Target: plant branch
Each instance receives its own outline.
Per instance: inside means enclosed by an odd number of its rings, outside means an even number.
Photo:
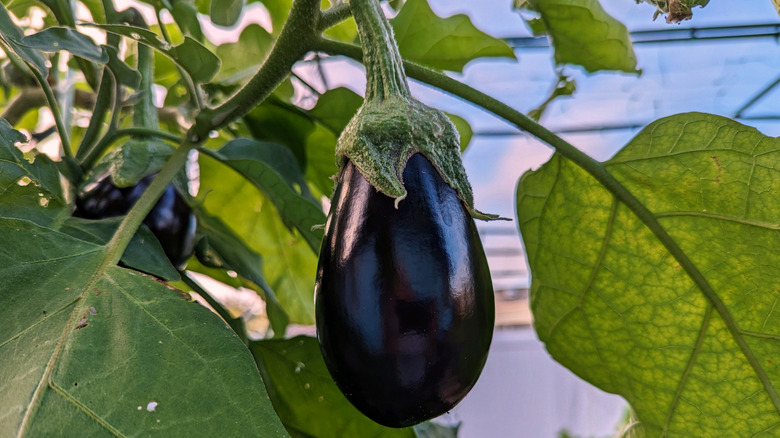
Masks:
[[[218,107],[204,109],[196,117],[196,121],[187,134],[188,142],[199,143],[206,139],[210,131],[217,129],[243,116],[268,96],[290,73],[293,65],[309,51],[319,37],[320,2],[316,0],[295,0],[293,4],[288,18],[272,50],[256,74],[238,91]]]
[[[322,12],[319,25],[320,32],[332,27],[349,18],[353,14],[348,3],[342,3]]]
[[[657,216],[652,212],[610,173],[604,164],[595,160],[525,115],[505,104],[469,86],[449,77],[444,74],[411,62],[404,62],[404,66],[409,76],[461,98],[498,116],[526,131],[554,148],[558,154],[574,163],[587,172],[635,214],[656,237],[676,260],[719,314],[733,338],[764,387],[776,410],[780,413],[780,397],[775,388],[742,334],[732,314],[714,290],[700,270],[659,222]],[[358,46],[329,40],[321,39],[317,45],[317,49],[331,54],[342,55],[361,61],[361,50]]]

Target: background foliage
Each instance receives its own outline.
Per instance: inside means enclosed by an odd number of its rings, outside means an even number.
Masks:
[[[0,10],[0,46],[4,51],[0,129],[0,319],[0,406],[0,431],[15,436],[45,436],[65,429],[100,435],[190,436],[231,431],[243,436],[445,436],[454,433],[428,424],[412,429],[387,429],[366,419],[346,401],[327,374],[314,337],[285,337],[287,324],[313,324],[313,284],[324,216],[321,200],[332,192],[335,142],[363,99],[348,88],[318,91],[275,58],[293,1],[146,0],[158,18],[148,23],[133,9],[118,11],[111,0],[3,0]],[[558,153],[542,168],[523,177],[517,191],[517,214],[533,273],[532,302],[537,332],[554,358],[599,388],[622,395],[631,403],[636,421],[628,431],[654,436],[773,435],[780,416],[777,325],[775,320],[778,213],[771,198],[778,188],[776,141],[731,120],[704,114],[683,114],[652,123],[609,162],[595,162],[520,113],[447,77],[478,57],[516,58],[508,44],[477,29],[465,15],[438,17],[425,0],[390,1],[395,34],[410,76],[468,100],[547,141]],[[172,176],[187,156],[199,166],[199,191],[188,198],[199,224],[195,254],[181,272],[172,266],[147,228],[122,228],[130,219],[85,220],[71,217],[75,195],[85,185],[108,172],[117,184],[131,185],[150,173]],[[638,72],[627,28],[604,11],[598,1],[524,0],[513,3],[535,33],[549,35],[557,65],[575,65],[587,71]],[[262,339],[248,339],[243,319],[229,312],[193,279],[192,272],[255,291],[264,301],[270,328]],[[346,5],[321,2],[330,26],[309,41],[294,61],[319,62],[315,56],[342,55],[355,58],[356,28]],[[247,95],[257,71],[282,71],[266,98],[240,104],[199,143],[198,154],[183,154],[193,131],[234,97]],[[236,42],[217,45],[208,39],[205,23],[232,27],[251,3],[261,3],[271,18],[270,28],[246,25]],[[669,21],[680,21],[707,1],[653,2]],[[532,115],[537,120],[552,99],[576,92],[576,85],[559,70],[559,86]],[[467,147],[472,130],[460,116],[450,115]],[[203,294],[219,315],[191,302],[189,291]],[[174,181],[183,190],[194,176],[179,172]],[[89,11],[82,16],[73,15],[76,5]],[[153,194],[138,202],[153,205]]]

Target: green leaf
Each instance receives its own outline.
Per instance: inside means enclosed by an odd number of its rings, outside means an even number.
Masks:
[[[320,123],[337,135],[341,133],[363,103],[363,97],[345,87],[338,87],[327,91],[319,96],[316,106],[309,113]]]
[[[273,37],[262,27],[253,23],[243,29],[237,42],[223,44],[216,48],[216,55],[223,61],[216,81],[226,85],[236,85],[245,83],[257,70],[266,57],[274,42]]]
[[[490,36],[477,29],[466,15],[460,14],[445,18],[438,17],[431,9],[426,0],[408,0],[391,22],[401,55],[406,59],[438,69],[461,72],[466,64],[471,60],[482,57],[505,57],[515,59],[514,52],[504,41]]]
[[[555,359],[602,390],[622,395],[631,405],[647,436],[722,436],[725,429],[733,436],[755,436],[770,430],[780,421],[780,342],[780,319],[774,309],[779,297],[777,279],[780,274],[780,208],[776,198],[780,187],[778,168],[780,140],[765,136],[755,129],[718,116],[694,113],[673,116],[654,122],[639,134],[604,166],[648,211],[641,217],[623,203],[589,174],[557,154],[537,171],[525,173],[518,186],[517,214],[532,273],[531,302],[537,334]],[[663,231],[651,232],[647,225],[658,222]]]
[[[106,174],[110,175],[115,186],[122,188],[134,186],[145,176],[158,172],[173,152],[173,147],[160,141],[143,138],[133,138],[113,150],[104,157],[100,161],[95,167],[86,183],[94,182]]]
[[[278,213],[271,203],[254,184],[230,168],[201,153],[200,165],[201,169],[200,191],[204,196],[201,207],[211,215],[219,218],[254,252],[263,256],[263,272],[268,283],[274,291],[280,303],[289,316],[292,323],[307,324],[314,324],[314,306],[313,293],[317,262],[317,258],[305,240],[298,235],[294,235],[282,222]]]
[[[212,22],[217,25],[227,27],[234,26],[240,17],[242,10],[244,6],[245,0],[220,0],[218,1],[212,1],[210,7],[210,12],[209,14]]]
[[[139,72],[126,64],[118,55],[117,49],[109,46],[105,46],[109,58],[108,67],[117,79],[119,83],[126,85],[132,88],[136,89],[140,86],[141,76]]]
[[[66,27],[50,27],[34,34],[29,35],[22,38],[21,43],[26,46],[31,48],[49,52],[55,52],[61,50],[65,50],[77,56],[99,63],[107,63],[109,60],[109,56],[105,48],[97,45],[90,37],[81,33],[74,29]]]
[[[470,142],[473,135],[473,132],[469,123],[463,118],[453,114],[445,113],[450,120],[455,126],[458,132],[460,140],[460,149],[462,154],[466,150]]]
[[[276,336],[283,336],[290,319],[276,297],[275,293],[267,283],[263,271],[263,264],[262,257],[244,244],[242,240],[219,219],[197,208],[195,212],[198,218],[198,231],[203,243],[199,243],[198,258],[208,267],[232,270],[242,277],[250,281],[260,288],[263,297],[266,303],[266,310],[270,324]]]
[[[293,156],[288,148],[274,143],[256,141],[248,139],[238,139],[229,142],[217,152],[213,153],[213,156],[240,173],[262,191],[276,207],[283,221],[294,226],[307,242],[316,255],[319,251],[323,235],[323,229],[312,230],[312,227],[324,224],[326,219],[321,207],[313,198]]]
[[[219,70],[221,60],[207,48],[189,36],[185,36],[183,44],[172,46],[166,42],[159,39],[155,33],[147,29],[125,25],[111,25],[89,24],[91,26],[99,28],[108,32],[128,37],[153,48],[165,55],[187,71],[194,81],[202,83],[209,82]]]
[[[259,140],[265,140],[275,142],[287,146],[293,153],[301,169],[306,169],[307,161],[305,148],[307,137],[315,128],[314,123],[305,111],[294,105],[286,103],[277,98],[271,97],[255,108],[249,113],[244,118],[253,137]]]
[[[334,182],[332,178],[338,170],[335,154],[335,148],[338,137],[362,104],[364,98],[347,88],[341,87],[326,91],[320,95],[316,105],[308,114],[316,120],[317,125],[306,140],[306,155],[307,159],[306,178],[323,196],[330,196],[333,190]]]
[[[274,36],[278,36],[289,15],[292,4],[292,0],[250,0],[250,3],[258,2],[262,3],[268,12],[272,20],[273,34]]]
[[[179,273],[167,257],[161,245],[152,232],[143,225],[135,234],[122,256],[121,262],[132,268],[155,276],[168,281],[178,281],[180,277]],[[115,217],[99,220],[92,220],[74,217],[69,217],[64,222],[59,231],[84,241],[101,245],[107,244],[117,229],[119,224],[124,217]]]
[[[42,225],[48,226],[58,222],[71,213],[64,196],[60,181],[60,174],[51,159],[42,154],[33,154],[33,161],[28,161],[17,147],[12,143],[25,139],[23,135],[14,129],[4,119],[0,119],[0,188],[0,217],[10,217],[26,219]]]
[[[47,60],[41,51],[25,46],[22,42],[24,35],[20,28],[16,26],[4,5],[0,2],[0,35],[3,39],[17,55],[27,62],[43,76],[48,74]]]
[[[188,35],[199,41],[203,41],[204,37],[197,14],[197,10],[191,2],[187,1],[176,1],[172,6],[170,12],[174,20],[181,30],[183,34]]]
[[[0,295],[0,370],[3,384],[0,401],[4,413],[0,418],[0,429],[14,436],[58,436],[69,430],[87,436],[219,436],[227,430],[241,436],[287,436],[270,403],[258,371],[246,347],[220,319],[185,295],[139,272],[101,264],[105,248],[20,220],[0,218],[0,264],[4,279]]]
[[[412,428],[395,429],[384,427],[367,418],[351,405],[338,388],[328,372],[315,337],[299,336],[291,339],[255,341],[251,343],[250,348],[255,357],[275,408],[285,426],[297,436],[318,437],[417,437]]]
[[[538,122],[551,103],[559,97],[566,96],[571,96],[576,90],[576,81],[561,73],[559,73],[557,82],[552,91],[545,101],[536,108],[528,112],[528,116]]]
[[[583,66],[589,73],[601,70],[613,70],[635,73],[637,61],[627,28],[604,10],[598,0],[528,0],[524,7],[530,5],[541,14],[541,19],[555,49],[555,61],[559,64],[571,64]]]

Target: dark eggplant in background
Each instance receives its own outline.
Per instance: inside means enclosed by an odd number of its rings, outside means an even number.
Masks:
[[[196,219],[188,204],[171,183],[165,190],[143,222],[157,238],[169,259],[174,266],[181,269],[193,252],[196,228]],[[116,188],[108,174],[87,187],[76,199],[76,207],[73,216],[89,219],[97,219],[125,215],[141,196],[157,174],[144,176],[134,187]]]
[[[409,160],[402,177],[408,194],[395,209],[394,199],[379,192],[366,180],[351,162],[345,163],[335,191],[319,261],[315,293],[317,334],[326,364],[336,383],[353,405],[374,421],[390,427],[406,427],[443,414],[456,405],[475,384],[486,361],[494,324],[494,296],[487,263],[474,221],[454,190],[446,184],[427,158],[416,153]]]

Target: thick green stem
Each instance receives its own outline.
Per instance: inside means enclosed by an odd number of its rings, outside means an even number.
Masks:
[[[391,96],[411,97],[399,50],[394,38],[392,29],[382,10],[378,0],[352,0],[350,3],[357,26],[358,32],[363,49],[363,62],[366,67],[367,82],[365,100],[384,100]]]
[[[141,92],[140,100],[135,105],[133,111],[133,126],[154,129],[159,129],[159,122],[156,105],[154,105],[153,92],[154,58],[154,52],[152,48],[144,44],[137,44],[138,62],[138,70],[141,76],[141,82],[139,88]]]
[[[190,142],[199,143],[206,139],[210,131],[220,128],[248,113],[252,108],[264,100],[290,73],[293,65],[310,50],[319,36],[320,0],[295,0],[293,4],[288,18],[272,50],[257,73],[237,92],[226,101],[217,107],[204,109],[197,115],[195,123],[188,132],[187,138]]]
[[[776,410],[780,413],[780,397],[762,366],[752,351],[729,309],[716,293],[704,275],[669,233],[663,228],[655,214],[651,211],[611,174],[603,163],[597,161],[520,112],[495,99],[443,74],[413,63],[405,62],[404,65],[409,76],[459,97],[500,117],[533,135],[554,148],[558,154],[568,159],[587,172],[598,181],[617,199],[630,209],[655,236],[678,262],[721,317],[739,348],[763,385]],[[353,45],[322,39],[318,45],[318,50],[333,54],[344,55],[360,61],[360,49]]]
[[[76,154],[78,161],[83,164],[85,159],[97,143],[97,138],[102,128],[105,117],[108,112],[113,106],[115,98],[116,87],[114,76],[108,68],[104,67],[98,89],[97,95],[90,122],[80,144]]]

